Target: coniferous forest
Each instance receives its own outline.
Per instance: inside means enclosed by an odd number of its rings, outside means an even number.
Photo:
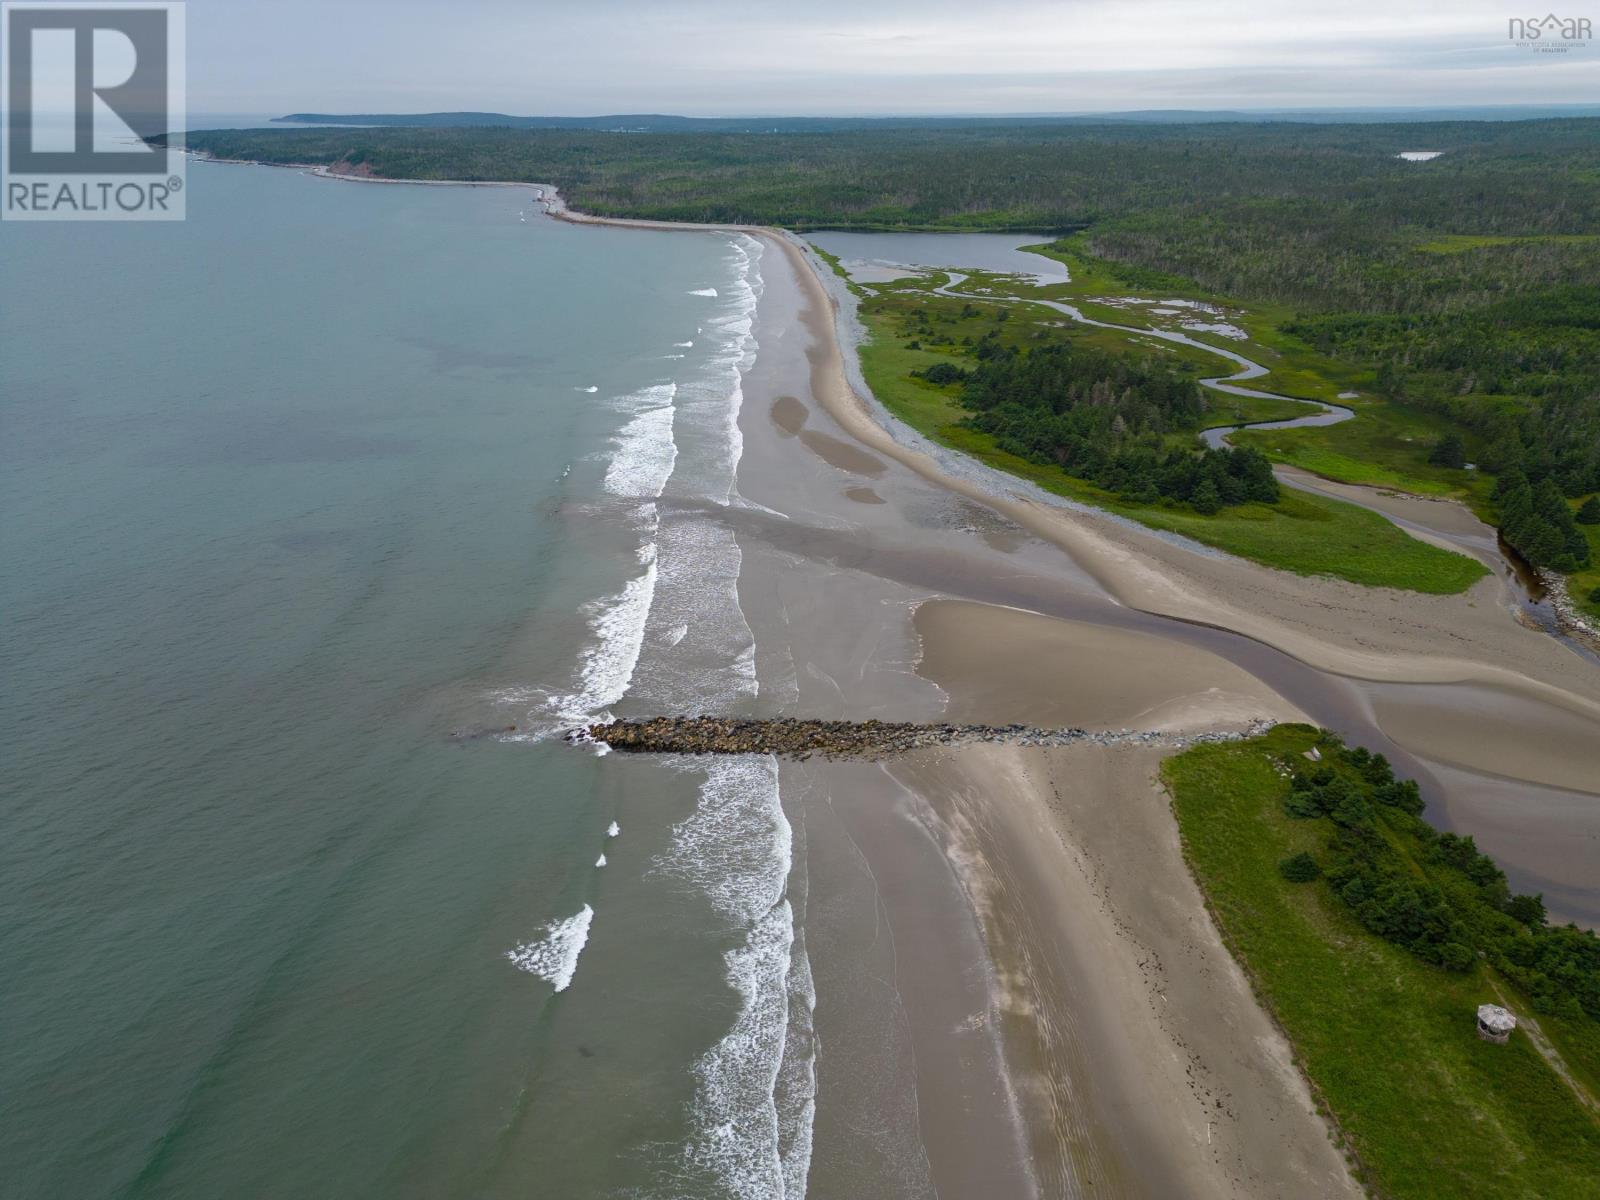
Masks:
[[[1382,398],[1431,413],[1455,429],[1463,460],[1499,480],[1492,497],[1505,537],[1536,565],[1573,571],[1594,557],[1567,504],[1600,490],[1600,119],[1370,124],[888,122],[820,131],[643,133],[517,128],[335,128],[191,132],[189,145],[223,158],[328,165],[347,172],[416,179],[523,180],[557,184],[575,208],[603,215],[841,228],[1047,231],[1075,237],[1076,247],[1136,281],[1287,310],[1280,330],[1332,358],[1374,373]],[[1112,401],[1067,390],[1020,398],[1007,381],[1060,376],[1063,364],[1027,357],[982,364],[965,387],[974,422],[1029,458],[1052,460],[1125,496],[1175,498],[1200,510],[1266,495],[1254,459],[1207,454],[1186,465],[1157,447],[1160,432],[1186,427],[1184,406],[1154,377],[1114,382]],[[1430,162],[1401,161],[1400,151],[1442,149]]]
[[[961,398],[973,426],[994,436],[1000,448],[1033,461],[1051,463],[1137,504],[1172,499],[1208,516],[1226,507],[1251,502],[1277,503],[1280,488],[1265,457],[1254,449],[1193,449],[1168,444],[1166,434],[1198,430],[1206,404],[1194,379],[1128,358],[1056,344],[1022,350],[980,343],[977,365],[964,376]]]

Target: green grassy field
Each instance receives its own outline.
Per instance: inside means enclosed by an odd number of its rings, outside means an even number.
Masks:
[[[1037,464],[1000,450],[989,435],[960,425],[964,412],[951,391],[912,377],[911,372],[941,361],[961,366],[971,362],[960,353],[966,326],[987,328],[995,320],[989,312],[935,325],[943,342],[912,337],[903,316],[911,306],[927,306],[944,315],[961,312],[961,303],[903,286],[862,306],[862,318],[872,336],[861,349],[862,368],[870,388],[889,411],[924,435],[1064,497],[1101,507],[1150,527],[1179,534],[1224,551],[1300,575],[1336,577],[1358,583],[1436,594],[1458,594],[1484,575],[1486,570],[1475,560],[1415,540],[1375,513],[1347,504],[1286,489],[1278,505],[1247,504],[1207,517],[1177,506],[1132,504],[1055,468]],[[1015,316],[1004,323],[1006,340],[1063,335]],[[1075,343],[1105,344],[1128,353],[1125,335],[1092,329],[1071,335]]]
[[[1261,397],[1229,396],[1217,394],[1207,394],[1212,407],[1202,426],[1207,429],[1222,426],[1297,418],[1305,415],[1307,407],[1298,401]]]
[[[1451,428],[1442,418],[1419,410],[1380,401],[1356,404],[1357,418],[1334,425],[1270,431],[1243,431],[1234,437],[1235,444],[1253,446],[1272,458],[1342,482],[1371,485],[1420,494],[1486,501],[1491,484],[1476,472],[1438,467],[1427,461],[1433,446]]]
[[[1252,381],[1250,385],[1288,395],[1340,403],[1355,410],[1355,418],[1333,425],[1266,431],[1242,431],[1233,437],[1234,444],[1254,447],[1272,459],[1336,481],[1462,501],[1490,525],[1499,523],[1491,498],[1494,479],[1479,472],[1438,467],[1427,460],[1434,445],[1447,433],[1464,433],[1443,416],[1373,396],[1374,378],[1370,372],[1319,353],[1280,327],[1295,315],[1279,305],[1241,303],[1203,293],[1189,280],[1161,276],[1097,259],[1084,250],[1085,234],[1026,249],[1067,264],[1073,282],[1049,289],[1053,298],[1073,298],[1091,318],[1127,324],[1139,323],[1138,310],[1118,309],[1103,301],[1126,296],[1159,294],[1220,304],[1250,336],[1246,343],[1191,331],[1195,339],[1241,352],[1270,368],[1269,374]],[[1417,245],[1418,252],[1446,254],[1511,243],[1592,241],[1600,235],[1553,235],[1524,237],[1450,236]],[[1600,619],[1600,602],[1590,598],[1600,586],[1600,541],[1589,531],[1594,565],[1569,577],[1569,590],[1580,611]],[[1243,536],[1239,552],[1251,557],[1276,552],[1258,538]],[[1483,449],[1467,431],[1468,459]],[[1485,403],[1506,403],[1507,397],[1484,396]],[[1205,540],[1202,535],[1168,524],[1161,525]]]
[[[839,257],[813,244],[808,243],[812,252],[822,261],[827,264],[836,276],[850,283],[850,276],[843,266]]]
[[[1244,303],[1203,291],[1193,281],[1140,270],[1093,257],[1084,248],[1085,235],[1022,248],[1066,264],[1072,281],[1039,290],[1047,298],[1077,302],[1086,316],[1121,324],[1140,325],[1139,311],[1103,304],[1104,300],[1130,297],[1187,299],[1217,305],[1228,310],[1229,318],[1249,335],[1247,344],[1206,332],[1184,331],[1195,340],[1242,353],[1268,368],[1268,374],[1250,381],[1249,386],[1294,397],[1340,403],[1339,393],[1368,391],[1375,383],[1371,371],[1324,356],[1279,328],[1295,316],[1288,307],[1264,303]],[[1207,374],[1227,372],[1214,357],[1207,365]]]
[[[1289,1036],[1300,1062],[1359,1160],[1359,1174],[1375,1195],[1422,1200],[1567,1200],[1600,1195],[1600,1125],[1545,1062],[1521,1030],[1504,1047],[1481,1042],[1473,1030],[1476,1005],[1497,1000],[1496,988],[1522,1012],[1529,1011],[1511,986],[1482,965],[1463,974],[1438,969],[1363,930],[1322,884],[1289,884],[1276,863],[1301,850],[1317,850],[1326,836],[1326,820],[1291,820],[1282,809],[1289,785],[1278,764],[1314,744],[1319,734],[1307,726],[1284,726],[1249,742],[1201,746],[1167,761],[1163,769],[1188,858],[1229,946],[1250,975],[1260,998]],[[1592,1080],[1596,1061],[1594,1028],[1568,1031],[1545,1019],[1541,1023],[1581,1078]]]

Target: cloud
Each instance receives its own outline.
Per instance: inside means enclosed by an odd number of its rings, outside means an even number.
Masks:
[[[359,0],[333,5],[316,0],[211,0],[189,11],[191,110],[216,111],[490,109],[548,115],[660,110],[704,115],[1086,111],[1135,107],[1354,106],[1587,102],[1600,94],[1600,44],[1562,55],[1535,55],[1510,43],[1503,0],[1462,0],[1458,3],[1349,0],[1323,10],[1227,0],[1019,0],[1002,8],[950,0],[813,0],[805,5],[757,0],[587,0],[582,5],[464,0],[442,7],[425,0]]]

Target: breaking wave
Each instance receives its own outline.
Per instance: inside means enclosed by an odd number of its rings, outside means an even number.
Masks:
[[[695,811],[673,828],[670,845],[654,866],[706,896],[728,929],[731,945],[724,956],[724,976],[739,998],[739,1013],[729,1031],[696,1062],[691,1134],[681,1164],[692,1176],[711,1176],[725,1193],[741,1197],[802,1197],[808,1172],[815,1087],[810,965],[787,890],[792,862],[792,831],[781,804],[775,758],[728,759],[679,767],[703,775]],[[758,695],[754,638],[738,602],[741,550],[727,525],[683,511],[663,521],[657,535],[662,570],[634,694],[661,712],[733,711]],[[707,372],[679,387],[680,457],[668,491],[723,505],[738,504],[737,473],[744,446],[739,424],[743,375],[756,360],[755,315],[761,293],[760,242],[741,235],[727,243],[733,278],[700,328]]]
[[[552,698],[551,707],[560,720],[577,722],[606,711],[626,694],[638,663],[658,574],[654,545],[647,545],[642,552],[649,556],[644,573],[629,581],[620,592],[587,605],[586,610],[595,639],[580,654],[579,685],[576,691]]]
[[[566,990],[572,982],[580,955],[586,943],[594,913],[592,907],[586,903],[579,912],[571,917],[547,923],[542,937],[521,945],[506,953],[506,957],[519,969],[547,980],[557,993]]]
[[[677,385],[670,382],[645,388],[618,400],[618,406],[635,413],[613,439],[613,449],[604,478],[604,489],[616,496],[653,500],[660,497],[673,469],[678,454],[673,432],[675,413],[674,401]]]

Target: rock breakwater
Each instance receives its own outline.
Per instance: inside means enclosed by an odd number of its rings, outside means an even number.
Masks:
[[[991,743],[1046,747],[1083,744],[1106,745],[1156,745],[1178,749],[1201,743],[1233,741],[1258,735],[1273,727],[1274,721],[1253,721],[1242,730],[1195,733],[1127,730],[1095,731],[1031,726],[831,720],[796,718],[733,718],[709,716],[660,716],[598,723],[568,731],[566,740],[577,743],[600,742],[620,752],[705,755],[770,754],[802,761],[815,755],[828,759],[851,758],[880,759],[928,747]]]

